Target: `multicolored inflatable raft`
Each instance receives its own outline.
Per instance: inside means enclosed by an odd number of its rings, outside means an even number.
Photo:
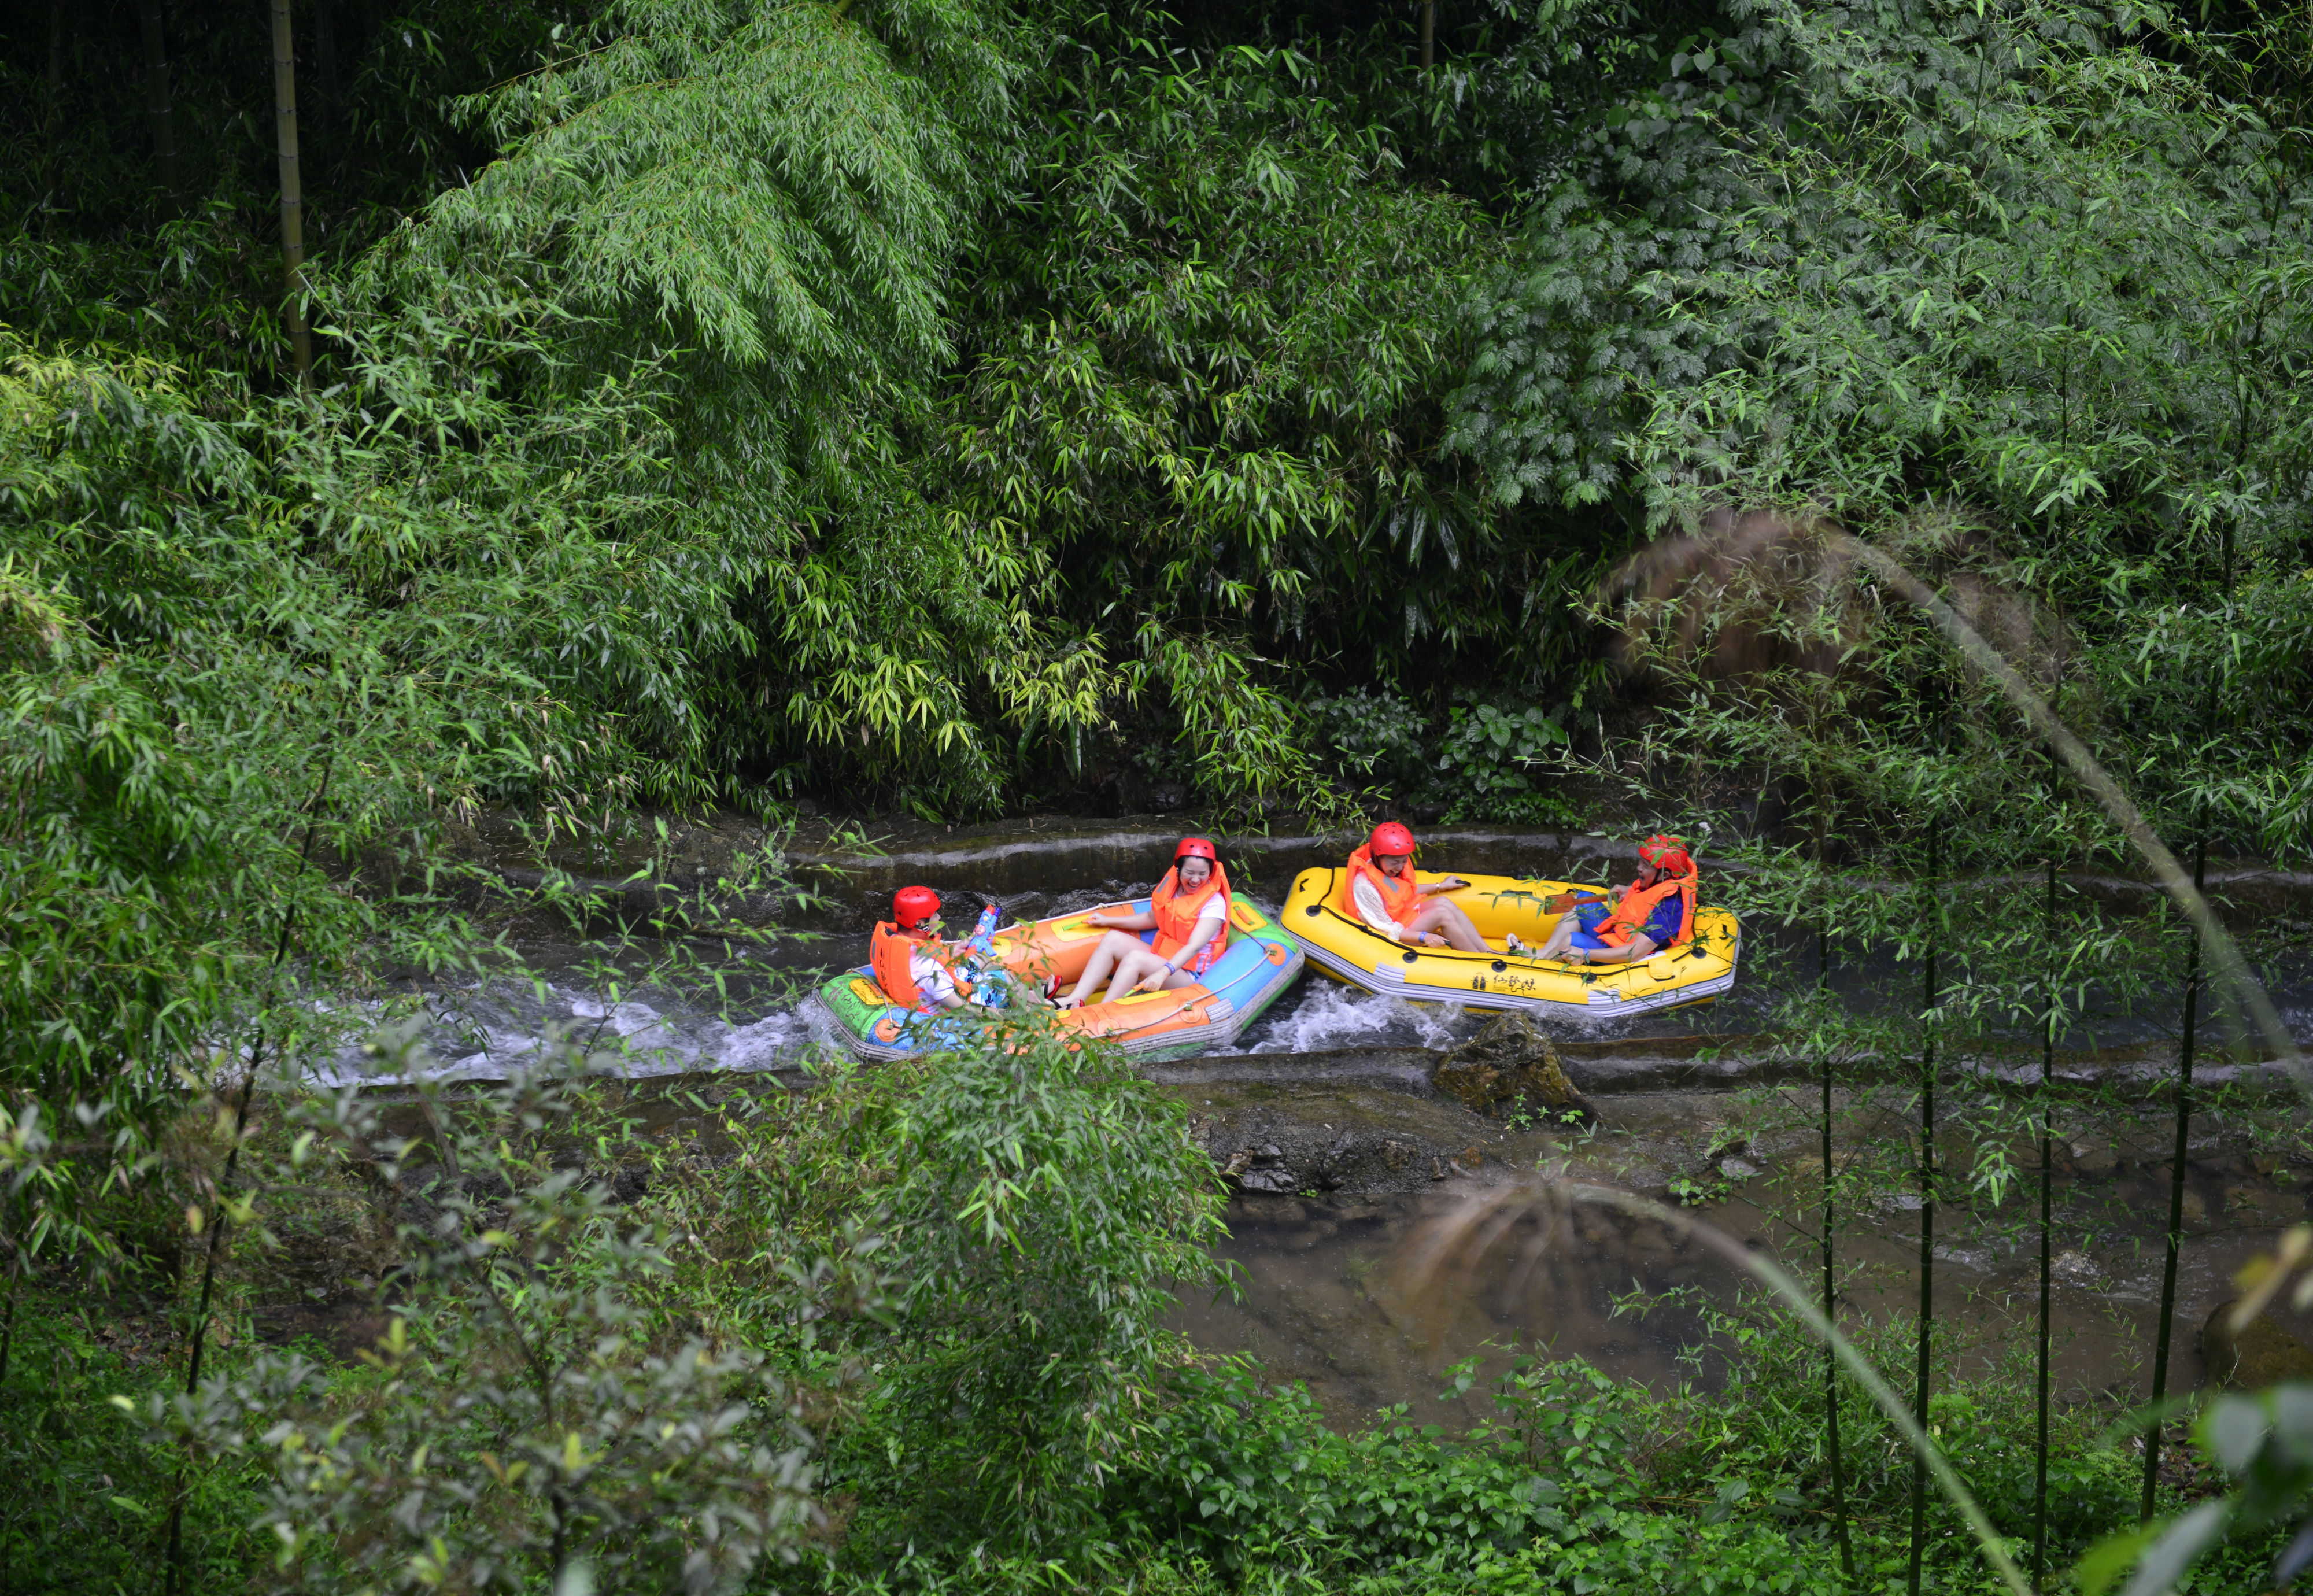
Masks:
[[[1184,988],[1140,992],[1060,1013],[1053,1018],[1063,1030],[1111,1040],[1132,1056],[1155,1061],[1184,1058],[1235,1039],[1298,978],[1306,961],[1301,947],[1244,894],[1231,894],[1229,944],[1200,983]],[[820,1001],[833,1019],[838,1038],[863,1060],[885,1061],[967,1043],[981,1020],[947,1012],[919,1013],[892,1004],[869,968],[864,966],[835,976],[821,989]],[[1080,974],[1104,932],[1086,923],[1089,913],[1145,913],[1150,905],[1145,900],[1096,905],[1039,921],[1016,923],[994,933],[991,954],[1008,972],[1038,988],[1056,975],[1066,987]]]
[[[1690,939],[1634,964],[1587,966],[1505,953],[1472,953],[1405,946],[1372,930],[1346,904],[1342,869],[1312,869],[1297,876],[1280,914],[1291,935],[1322,969],[1367,990],[1415,1001],[1598,1019],[1707,1002],[1732,988],[1739,952],[1740,927],[1731,912],[1698,906]],[[1452,895],[1484,938],[1498,945],[1512,931],[1531,946],[1545,940],[1560,917],[1547,904],[1563,893],[1596,895],[1596,886],[1521,877],[1467,875],[1472,886]],[[1446,878],[1447,872],[1421,871],[1415,879],[1425,884]]]

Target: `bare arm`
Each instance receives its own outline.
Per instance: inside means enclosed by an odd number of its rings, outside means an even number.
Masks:
[[[1156,929],[1156,921],[1152,913],[1143,912],[1130,914],[1097,913],[1087,915],[1085,921],[1089,925],[1100,928],[1139,931]]]
[[[1223,921],[1218,918],[1200,917],[1186,942],[1139,983],[1136,990],[1156,991],[1163,988],[1166,981],[1194,958],[1222,928]]]

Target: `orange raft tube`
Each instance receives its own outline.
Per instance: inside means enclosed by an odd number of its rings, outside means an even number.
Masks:
[[[1299,977],[1306,959],[1301,947],[1244,895],[1231,894],[1229,945],[1200,983],[1184,988],[1143,992],[1060,1012],[1053,1018],[1063,1031],[1109,1040],[1134,1057],[1156,1061],[1187,1057],[1235,1039]],[[893,1004],[868,967],[839,974],[821,989],[820,999],[846,1048],[865,1060],[884,1061],[967,1045],[976,1027],[969,1011],[913,1012]],[[1038,988],[1056,976],[1065,987],[1079,977],[1105,932],[1086,923],[1090,913],[1144,913],[1150,905],[1146,900],[1104,904],[998,930],[991,939],[992,955],[1013,976]]]

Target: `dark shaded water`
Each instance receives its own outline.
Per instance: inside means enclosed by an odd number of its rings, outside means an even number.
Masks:
[[[1242,1268],[1240,1301],[1185,1301],[1171,1321],[1205,1352],[1253,1354],[1276,1382],[1305,1381],[1337,1425],[1368,1423],[1381,1407],[1405,1403],[1415,1421],[1457,1424],[1475,1415],[1441,1392],[1447,1365],[1478,1355],[1490,1375],[1508,1366],[1513,1344],[1539,1355],[1583,1358],[1607,1372],[1665,1391],[1684,1382],[1709,1389],[1723,1377],[1698,1300],[1732,1307],[1746,1279],[1727,1260],[1658,1223],[1590,1206],[1562,1210],[1543,1202],[1482,1248],[1455,1226],[1466,1197],[1446,1193],[1404,1196],[1238,1199],[1227,1212],[1232,1238],[1222,1252]],[[2054,1314],[2056,1380],[2064,1399],[2142,1400],[2157,1319],[2166,1183],[2149,1171],[2109,1183],[2069,1182],[2059,1218]],[[2014,1230],[2018,1203],[1998,1224],[1948,1212],[1939,1225],[1935,1283],[1939,1336],[1973,1368],[2030,1356],[2037,1313],[2037,1233]],[[2227,1181],[2203,1174],[2213,1220],[2195,1227],[2182,1253],[2171,1388],[2193,1389],[2203,1379],[2198,1332],[2213,1309],[2237,1294],[2232,1276],[2282,1233],[2270,1221],[2305,1215],[2304,1185]],[[1841,1227],[1842,1317],[1847,1329],[1907,1324],[1917,1299],[1917,1212],[1900,1197]],[[1785,1219],[1803,1185],[1765,1178],[1757,1193],[1707,1210],[1708,1221],[1757,1248],[1771,1248],[1810,1286],[1821,1280],[1814,1241]],[[2313,1344],[2313,1314],[2275,1316]]]

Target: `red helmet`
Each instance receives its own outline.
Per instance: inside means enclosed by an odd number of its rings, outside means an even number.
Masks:
[[[1216,864],[1219,863],[1216,845],[1208,839],[1200,837],[1188,837],[1181,840],[1175,851],[1174,859],[1176,863],[1181,860],[1192,857],[1204,859]]]
[[[1407,827],[1396,822],[1385,822],[1375,827],[1369,838],[1368,850],[1370,856],[1411,855],[1415,850],[1415,838]]]
[[[900,928],[912,930],[928,920],[937,915],[941,906],[941,900],[933,891],[921,886],[910,886],[896,892],[893,905],[894,917]]]

